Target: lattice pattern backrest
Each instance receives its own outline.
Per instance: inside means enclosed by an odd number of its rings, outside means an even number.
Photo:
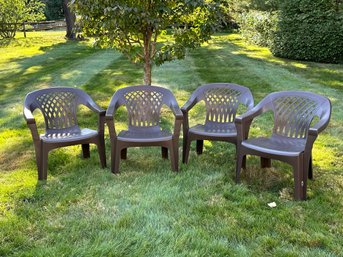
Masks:
[[[129,125],[136,127],[145,127],[158,126],[160,121],[160,116],[161,108],[163,104],[163,93],[152,90],[135,90],[133,91],[129,91],[124,94],[126,109],[127,107],[129,118]]]
[[[211,122],[224,123],[233,122],[235,118],[240,101],[239,100],[239,96],[241,95],[241,91],[234,89],[226,87],[220,88],[213,88],[209,89],[204,92],[204,99],[206,106],[206,122]]]
[[[283,96],[273,99],[274,119],[274,128],[273,132],[285,136],[295,138],[305,138],[311,122],[316,115],[317,117],[319,106],[318,101],[315,101],[314,99],[303,96],[291,95]]]
[[[35,100],[35,103],[42,112],[45,119],[47,129],[50,130],[66,129],[77,125],[76,113],[77,107],[76,95],[72,92],[66,91],[51,91],[38,95]]]

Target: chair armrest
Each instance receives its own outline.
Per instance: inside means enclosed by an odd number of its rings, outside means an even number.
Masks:
[[[86,106],[93,111],[99,114],[100,115],[105,115],[106,111],[107,110],[105,110],[100,107],[89,97],[90,98],[86,100],[89,100],[87,101],[87,105]]]
[[[113,120],[113,117],[115,113],[119,106],[120,106],[118,97],[114,94],[110,101],[109,105],[106,111],[106,120]]]
[[[26,107],[24,107],[23,114],[25,119],[28,125],[29,124],[35,124],[36,122],[34,117],[31,111]]]
[[[241,115],[236,117],[235,120],[235,124],[237,132],[237,139],[238,143],[241,143],[242,141],[247,139],[248,137],[249,132],[251,123],[252,123],[253,119],[265,111],[262,104],[258,104],[258,105]]]
[[[193,96],[193,93],[190,98],[187,101],[181,108],[182,112],[185,113],[189,112],[197,102],[197,98]]]
[[[169,107],[173,113],[174,117],[175,117],[174,128],[173,137],[177,137],[178,138],[180,134],[181,126],[183,119],[183,115],[174,96],[172,96],[170,100]]]
[[[330,116],[325,119],[322,119],[317,123],[308,129],[308,132],[306,140],[305,151],[310,152],[314,143],[318,136],[320,132],[322,132],[327,126],[329,122]]]
[[[172,111],[174,115],[176,120],[181,120],[183,119],[183,115],[178,105],[171,105],[170,108]]]
[[[38,131],[35,119],[32,114],[31,110],[28,109],[30,108],[24,107],[24,112],[23,110],[24,117],[31,132],[31,133],[35,147],[39,147],[38,146],[40,140],[40,137]]]
[[[116,132],[114,119],[114,115],[116,111],[120,105],[118,96],[115,94],[114,94],[106,111],[105,118],[108,126],[110,137],[111,139],[115,139],[117,136]]]
[[[250,122],[256,117],[263,113],[265,111],[262,106],[260,106],[258,105],[241,115],[236,117],[235,120],[236,125],[237,123],[242,124],[246,122]]]
[[[317,137],[319,133],[318,129],[313,127],[311,128],[309,128],[308,133],[309,136],[312,136]]]

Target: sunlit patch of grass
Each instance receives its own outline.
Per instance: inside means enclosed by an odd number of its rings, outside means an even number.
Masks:
[[[101,107],[106,108],[112,95],[117,89],[130,85],[142,84],[143,72],[141,66],[129,63],[126,58],[112,50],[93,49],[90,42],[66,42],[63,31],[51,32],[29,32],[27,40],[20,36],[9,44],[0,48],[0,184],[0,255],[53,256],[73,255],[78,256],[243,256],[340,256],[342,252],[343,218],[342,132],[343,118],[342,65],[322,64],[274,58],[267,49],[245,44],[238,35],[219,35],[199,49],[189,52],[185,59],[164,64],[153,69],[153,84],[171,89],[181,106],[199,85],[212,82],[231,82],[247,86],[251,89],[256,103],[269,93],[282,90],[306,90],[326,95],[332,100],[333,108],[332,119],[329,126],[318,138],[313,149],[314,181],[308,181],[308,202],[293,202],[293,181],[292,166],[275,160],[271,169],[260,169],[260,158],[248,156],[246,170],[242,172],[242,184],[234,184],[235,162],[235,145],[223,142],[204,142],[204,153],[197,156],[193,142],[188,165],[180,164],[180,173],[172,173],[169,160],[162,159],[160,147],[128,148],[128,159],[120,162],[121,175],[112,175],[109,168],[101,169],[96,147],[91,145],[91,158],[83,160],[80,145],[54,150],[49,155],[48,182],[38,182],[32,139],[22,115],[22,103],[25,95],[31,90],[53,86],[76,86],[86,91]],[[250,136],[270,135],[273,124],[273,113],[266,113],[253,121]],[[85,107],[78,110],[79,123],[83,127],[97,128],[97,115]],[[193,108],[189,115],[191,125],[204,122],[205,106],[201,103]],[[117,131],[127,128],[127,113],[124,108],[119,108],[115,117]],[[173,116],[166,106],[162,108],[162,127],[172,130]],[[44,133],[44,122],[41,114],[35,112],[40,133]],[[110,165],[110,145],[107,128],[105,136],[108,166]],[[276,201],[277,208],[269,208],[267,203]]]

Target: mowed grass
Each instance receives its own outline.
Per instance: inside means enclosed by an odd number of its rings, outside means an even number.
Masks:
[[[112,50],[93,49],[90,42],[66,42],[63,37],[64,32],[30,32],[27,39],[19,37],[8,45],[0,47],[0,256],[287,256],[342,256],[343,244],[343,66],[286,60],[273,57],[267,49],[244,44],[238,35],[221,34],[199,49],[190,52],[184,60],[175,61],[153,69],[153,83],[171,89],[176,96],[181,106],[199,85],[211,82],[231,82],[247,86],[251,89],[256,103],[269,93],[282,90],[306,90],[328,96],[334,105],[330,126],[319,137],[314,146],[314,180],[308,183],[308,201],[298,202],[292,201],[293,187],[292,167],[274,160],[272,169],[259,169],[259,158],[249,156],[241,185],[234,184],[235,146],[219,142],[205,142],[204,155],[196,156],[193,144],[189,164],[180,166],[180,173],[171,172],[169,160],[162,160],[159,148],[133,148],[128,150],[128,160],[121,161],[121,175],[112,175],[109,168],[101,170],[95,146],[91,148],[91,159],[82,159],[80,146],[58,149],[49,154],[48,182],[38,182],[31,136],[22,116],[22,105],[25,95],[32,90],[54,86],[75,86],[87,91],[105,109],[112,95],[118,88],[142,83],[143,73],[140,67],[130,63],[121,55]],[[270,133],[272,117],[268,112],[253,123],[252,136]],[[79,117],[80,125],[96,128],[96,116],[82,107]],[[191,111],[191,125],[203,120],[203,104]],[[125,127],[126,113],[122,108],[117,114],[118,130]],[[173,123],[171,113],[164,109],[163,127],[171,127]],[[108,134],[106,130],[107,161],[110,166]],[[269,208],[267,203],[275,201],[277,208]],[[38,115],[39,127],[43,131],[42,117]]]

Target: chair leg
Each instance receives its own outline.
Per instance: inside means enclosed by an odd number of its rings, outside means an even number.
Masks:
[[[172,142],[171,142],[169,147],[170,155],[171,167],[174,172],[177,172],[178,170],[178,166],[177,159],[178,159],[176,155],[175,144],[172,140]]]
[[[41,152],[41,158],[40,165],[39,180],[47,180],[47,176],[48,162],[48,154],[49,152],[47,148],[43,146],[45,145],[43,144],[42,143]]]
[[[184,139],[183,146],[183,155],[182,162],[187,164],[189,159],[189,156],[190,148],[191,141],[188,135],[185,141]]]
[[[261,157],[261,168],[270,168],[271,166],[271,159],[267,158]]]
[[[175,140],[173,147],[174,148],[175,156],[174,155],[175,163],[175,167],[176,169],[174,170],[179,171],[179,149],[178,140]]]
[[[246,156],[243,156],[242,163],[242,168],[245,169],[246,169]]]
[[[305,171],[304,162],[304,158],[302,153],[297,160],[293,168],[294,178],[294,196],[295,200],[305,200],[306,198],[307,177],[307,174],[303,171]]]
[[[168,159],[168,148],[164,147],[161,147],[161,152],[163,160],[164,159]]]
[[[312,180],[313,178],[313,169],[312,154],[309,161],[309,163],[308,178]]]
[[[116,142],[117,141],[112,141],[111,144],[111,172],[114,173],[119,173],[119,169],[120,155],[120,149],[119,151],[118,146]]]
[[[246,157],[243,155],[239,154],[237,155],[236,166],[236,183],[240,183],[240,174],[243,162],[243,159]]]
[[[89,144],[82,144],[83,159],[84,158],[89,158],[90,156],[90,148]]]
[[[36,145],[35,146],[36,163],[38,174],[38,179],[41,180],[42,180],[42,163],[41,159],[42,157],[41,158],[42,147],[40,142]]]
[[[202,154],[203,152],[203,140],[196,140],[196,151],[198,155]]]
[[[127,148],[125,148],[121,150],[121,159],[126,160],[127,158]]]
[[[106,154],[104,138],[102,137],[99,138],[99,143],[97,145],[98,149],[98,153],[100,161],[101,167],[104,168],[107,166],[106,163]]]

